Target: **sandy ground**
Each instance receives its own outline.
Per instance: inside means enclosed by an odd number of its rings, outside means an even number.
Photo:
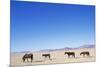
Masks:
[[[45,52],[47,51],[41,52],[32,52],[34,56],[34,59],[32,63],[30,62],[26,62],[28,61],[24,62],[22,61],[22,57],[23,57],[25,53],[11,53],[11,65],[12,67],[17,66],[24,66],[25,65],[26,66],[31,65],[35,65],[50,64],[55,64],[68,63],[83,62],[94,62],[95,60],[95,48],[87,48],[89,49],[85,48],[84,49],[80,49],[66,50],[57,51]],[[66,52],[75,52],[75,56],[77,57],[73,58],[73,57],[68,58],[68,56],[63,54]],[[89,51],[90,55],[89,57],[85,56],[87,57],[80,56],[80,53],[83,51]],[[47,54],[48,52],[51,56],[51,59],[53,60],[49,60],[49,58],[42,57],[42,54]]]

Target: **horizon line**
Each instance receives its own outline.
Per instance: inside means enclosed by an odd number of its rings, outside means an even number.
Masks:
[[[37,52],[37,51],[45,51],[45,50],[60,50],[60,49],[79,49],[79,48],[89,48],[89,47],[84,47],[84,46],[94,46],[95,47],[95,44],[90,44],[90,45],[82,45],[82,46],[78,46],[78,47],[63,47],[63,48],[56,48],[55,49],[53,48],[53,49],[41,49],[41,50],[33,50],[33,51],[30,50],[27,50],[27,51],[15,51],[16,52],[10,51],[11,53],[19,53],[20,52],[20,53],[24,53],[24,52],[33,52],[34,51],[34,52]],[[90,47],[91,48],[91,47]]]

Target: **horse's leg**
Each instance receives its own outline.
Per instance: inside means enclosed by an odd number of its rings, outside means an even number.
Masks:
[[[50,58],[50,56],[46,56],[48,57],[49,60]]]
[[[73,56],[75,59],[75,54]]]
[[[69,59],[69,54],[68,57]]]
[[[74,55],[71,56],[74,58]]]
[[[50,55],[49,58],[50,60]]]
[[[29,62],[28,58],[27,57],[27,62]]]
[[[90,54],[87,55],[90,56]]]
[[[68,58],[70,58],[70,55],[68,55]]]
[[[50,55],[49,58],[51,61]]]
[[[25,59],[23,59],[23,62],[25,62]]]
[[[45,56],[46,59],[49,57]]]
[[[32,59],[30,57],[30,62],[32,62]]]
[[[88,57],[91,55],[87,54]]]
[[[85,57],[85,54],[83,54],[83,57]]]
[[[31,63],[33,60],[33,58],[31,58]]]
[[[32,63],[32,59],[31,57],[31,61]]]
[[[46,56],[44,56],[44,59],[46,59]]]
[[[74,55],[71,56],[74,58]]]

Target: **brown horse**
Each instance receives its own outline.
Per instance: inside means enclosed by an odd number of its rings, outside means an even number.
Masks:
[[[87,51],[83,51],[85,52],[81,52],[80,55],[83,55],[83,57],[87,56],[85,55],[90,56],[90,53]]]
[[[73,52],[65,52],[65,56],[67,53],[69,59],[70,55],[71,56],[75,58],[75,53]]]
[[[26,59],[28,63],[30,61],[27,59],[31,59],[31,63],[33,60],[33,54],[25,54],[22,58],[22,59],[24,63]]]
[[[43,54],[41,55],[45,57],[46,59],[48,56],[51,61],[50,57],[50,54]]]

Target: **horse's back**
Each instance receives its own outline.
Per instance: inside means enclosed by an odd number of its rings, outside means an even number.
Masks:
[[[89,54],[89,52],[87,51],[83,52],[80,53],[84,54]]]
[[[73,52],[65,52],[65,54],[76,54]]]
[[[41,56],[50,56],[50,54],[44,54]]]

